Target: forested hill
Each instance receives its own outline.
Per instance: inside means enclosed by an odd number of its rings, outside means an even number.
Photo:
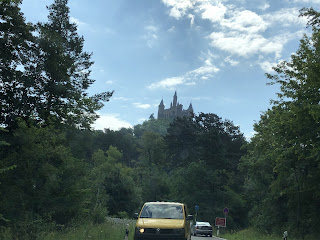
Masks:
[[[198,220],[214,222],[215,217],[224,217],[223,208],[228,207],[228,229],[239,229],[251,226],[270,232],[280,232],[286,229],[294,235],[319,235],[320,195],[320,90],[320,14],[312,9],[302,9],[300,14],[309,18],[308,26],[312,26],[312,35],[303,37],[299,48],[288,62],[283,62],[274,68],[275,74],[266,76],[272,84],[279,84],[280,90],[277,99],[272,102],[272,107],[261,114],[260,121],[254,125],[256,133],[248,143],[237,125],[212,113],[199,113],[190,118],[178,118],[172,121],[150,119],[130,129],[95,131],[90,128],[98,116],[96,112],[112,97],[112,90],[89,97],[87,90],[94,81],[90,78],[91,54],[83,50],[84,39],[77,34],[77,25],[70,22],[67,0],[56,0],[49,8],[48,21],[34,25],[25,22],[19,7],[20,0],[1,0],[0,5],[0,102],[1,106],[0,119],[1,128],[0,151],[0,237],[9,235],[11,239],[36,239],[40,233],[52,229],[62,229],[73,224],[89,221],[99,224],[104,221],[106,216],[129,218],[147,201],[175,201],[188,203],[190,214],[195,214],[194,206],[199,205]]]

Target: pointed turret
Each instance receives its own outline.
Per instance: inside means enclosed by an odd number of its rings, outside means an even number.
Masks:
[[[177,93],[176,90],[173,98],[173,106],[177,106]]]
[[[162,119],[164,116],[164,111],[165,105],[164,107],[163,99],[162,99],[159,105],[158,110],[158,119]]]
[[[162,99],[159,105],[159,108],[161,106],[162,107],[163,106],[164,107],[163,99]]]

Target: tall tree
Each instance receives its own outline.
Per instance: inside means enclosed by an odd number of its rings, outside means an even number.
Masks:
[[[41,100],[38,111],[40,119],[46,122],[61,122],[88,128],[93,121],[98,117],[95,111],[99,109],[103,106],[102,101],[108,101],[113,92],[106,92],[90,97],[86,91],[90,85],[95,81],[89,78],[91,72],[90,68],[93,63],[90,56],[93,55],[83,51],[84,38],[77,34],[77,27],[75,23],[70,22],[68,0],[55,0],[53,4],[47,8],[49,9],[48,23],[38,23],[39,39],[39,45],[41,49],[41,61],[42,71],[41,88],[39,93]]]
[[[38,100],[38,97],[36,93],[37,86],[36,79],[36,63],[38,58],[38,54],[35,42],[35,37],[32,36],[32,32],[35,28],[30,24],[26,24],[23,15],[20,10],[19,6],[21,2],[20,0],[13,1],[11,0],[2,0],[0,3],[0,64],[0,105],[1,109],[0,118],[0,123],[7,127],[14,125],[18,117],[27,118],[35,113],[35,104]]]
[[[248,155],[243,159],[242,166],[249,169],[246,187],[249,195],[254,196],[253,211],[260,208],[260,216],[253,221],[261,227],[272,229],[283,226],[288,226],[295,232],[305,234],[319,234],[319,206],[320,184],[319,164],[320,156],[320,109],[319,105],[320,99],[320,14],[311,8],[301,10],[301,15],[309,18],[308,26],[312,26],[312,34],[309,38],[306,34],[301,40],[299,48],[296,53],[292,55],[289,62],[285,61],[274,68],[276,75],[266,74],[273,84],[279,84],[281,90],[276,101],[273,101],[273,107],[262,115],[259,123],[254,126],[257,133],[248,146]],[[254,170],[258,168],[259,172]]]

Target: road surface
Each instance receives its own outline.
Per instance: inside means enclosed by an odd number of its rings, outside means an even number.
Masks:
[[[224,240],[222,238],[218,238],[213,236],[214,237],[199,236],[191,236],[191,240]]]

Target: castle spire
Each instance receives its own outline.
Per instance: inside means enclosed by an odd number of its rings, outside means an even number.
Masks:
[[[177,93],[176,90],[173,98],[173,106],[177,106]]]

